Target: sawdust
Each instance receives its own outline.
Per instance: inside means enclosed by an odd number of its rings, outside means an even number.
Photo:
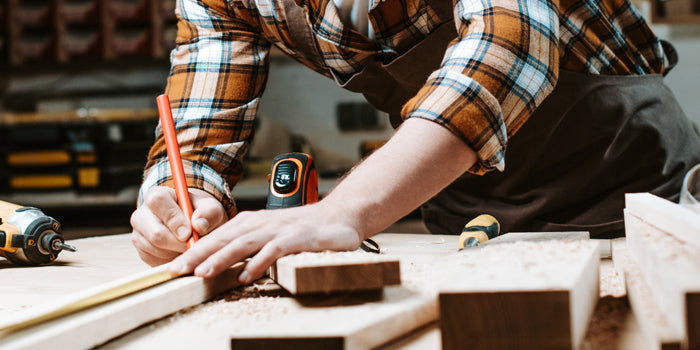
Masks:
[[[600,297],[602,298],[610,296],[613,297],[622,297],[626,295],[626,290],[623,278],[613,264],[611,259],[605,259],[600,262],[599,268],[600,286]]]
[[[280,296],[289,295],[270,279],[263,279],[249,286],[242,286],[218,296],[214,299],[205,303],[181,310],[165,321],[169,323],[195,323],[201,326],[209,326],[217,324],[223,318],[230,318],[235,319],[242,318],[257,321],[267,321],[272,319],[273,315],[282,315],[287,313],[286,307],[277,302]]]
[[[326,251],[322,252],[307,252],[286,256],[279,259],[281,260],[299,267],[299,266],[336,265],[355,264],[359,261],[363,264],[370,262],[382,262],[386,261],[397,260],[397,258],[379,254],[370,253],[363,251],[355,251],[337,252]]]
[[[467,249],[442,256],[432,261],[417,262],[401,260],[402,285],[410,290],[427,295],[436,294],[445,286],[466,286],[471,289],[478,288],[510,290],[514,288],[524,288],[534,286],[548,285],[553,288],[558,287],[568,288],[578,276],[570,271],[573,266],[581,266],[597,248],[597,243],[584,240],[564,241],[553,240],[533,242],[523,241],[505,243]]]
[[[629,303],[627,298],[621,297],[605,296],[599,300],[588,326],[587,332],[580,346],[580,350],[612,350],[619,349],[620,335],[625,329],[627,320],[631,312]]]

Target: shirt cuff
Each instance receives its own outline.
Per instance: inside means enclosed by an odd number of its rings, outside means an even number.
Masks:
[[[481,175],[493,170],[503,171],[505,167],[505,152],[507,141],[507,133],[499,102],[491,93],[477,82],[469,77],[462,74],[449,71],[435,71],[415,97],[409,100],[404,106],[401,113],[404,119],[416,117],[433,121],[445,127],[461,139],[477,153],[477,162],[468,171],[475,174]]]
[[[183,167],[188,188],[195,188],[203,190],[211,194],[221,203],[228,214],[231,219],[237,212],[236,206],[230,188],[223,178],[211,168],[203,164],[192,162],[183,158]],[[174,188],[169,161],[165,160],[157,163],[145,171],[144,180],[140,188],[138,198],[138,205],[141,205],[146,194],[149,189],[156,186],[166,186]]]

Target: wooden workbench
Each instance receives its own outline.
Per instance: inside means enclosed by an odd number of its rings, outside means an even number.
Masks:
[[[40,302],[65,295],[124,276],[148,269],[140,260],[127,235],[115,235],[69,241],[79,249],[77,253],[63,252],[53,265],[38,267],[16,267],[0,259],[0,277],[4,281],[0,286],[0,313],[7,315],[30,308]],[[259,306],[274,308],[288,314],[279,322],[303,322],[299,318],[315,316],[303,314],[297,309],[295,300],[268,280],[261,280],[256,285],[237,289],[214,301],[179,313],[126,334],[103,345],[103,349],[144,348],[188,348],[229,349],[229,340],[236,324],[259,322],[261,315],[254,309]],[[582,346],[583,349],[639,349],[647,347],[629,310],[622,281],[618,280],[609,260],[603,259],[601,266],[601,297]],[[399,257],[401,262],[403,286],[385,290],[385,298],[404,298],[408,290],[430,289],[430,275],[414,267],[434,262],[455,251],[457,237],[416,234],[382,234],[375,237],[385,254]],[[435,322],[383,346],[387,349],[440,349],[440,332]],[[364,314],[346,316],[348,301],[337,304],[335,300],[322,296],[304,300],[306,305],[314,305],[314,310],[330,313],[338,312],[341,317],[372,317]],[[228,314],[220,318],[206,310],[213,310],[229,303]],[[250,306],[240,306],[252,297],[263,298],[265,302]]]

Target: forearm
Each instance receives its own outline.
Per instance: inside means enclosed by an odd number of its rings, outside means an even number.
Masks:
[[[417,118],[407,120],[389,141],[360,164],[322,201],[324,205],[336,209],[340,220],[344,220],[366,238],[384,229],[428,200],[470,168],[476,161],[476,153],[450,131],[435,122]]]
[[[225,2],[213,0],[197,1],[179,1],[177,11],[179,16],[177,46],[171,53],[172,66],[166,92],[169,96],[182,157],[188,187],[201,189],[215,196],[225,207],[229,215],[233,216],[236,210],[230,188],[237,183],[243,174],[242,159],[253,136],[255,116],[268,74],[268,54],[270,44],[259,34],[260,29],[243,19],[248,17],[243,10],[230,9]],[[170,173],[163,135],[158,127],[156,141],[149,153],[139,203],[146,191],[157,185],[171,186]]]

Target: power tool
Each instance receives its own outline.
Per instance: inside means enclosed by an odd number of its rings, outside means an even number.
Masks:
[[[36,207],[26,207],[8,202],[0,201],[0,256],[4,256],[10,262],[20,265],[41,265],[50,263],[55,260],[59,253],[63,250],[76,251],[75,247],[65,243],[60,228],[60,224],[53,218],[45,214]]]
[[[313,203],[318,201],[318,178],[314,163],[310,155],[303,153],[287,153],[275,157],[272,164],[271,173],[268,177],[269,187],[266,209],[272,209],[294,207],[303,205]]]
[[[500,225],[496,218],[487,214],[481,214],[467,223],[463,229],[458,240],[458,246],[460,251],[466,247],[471,247],[476,246],[490,239],[492,239],[499,235],[500,231]]]

